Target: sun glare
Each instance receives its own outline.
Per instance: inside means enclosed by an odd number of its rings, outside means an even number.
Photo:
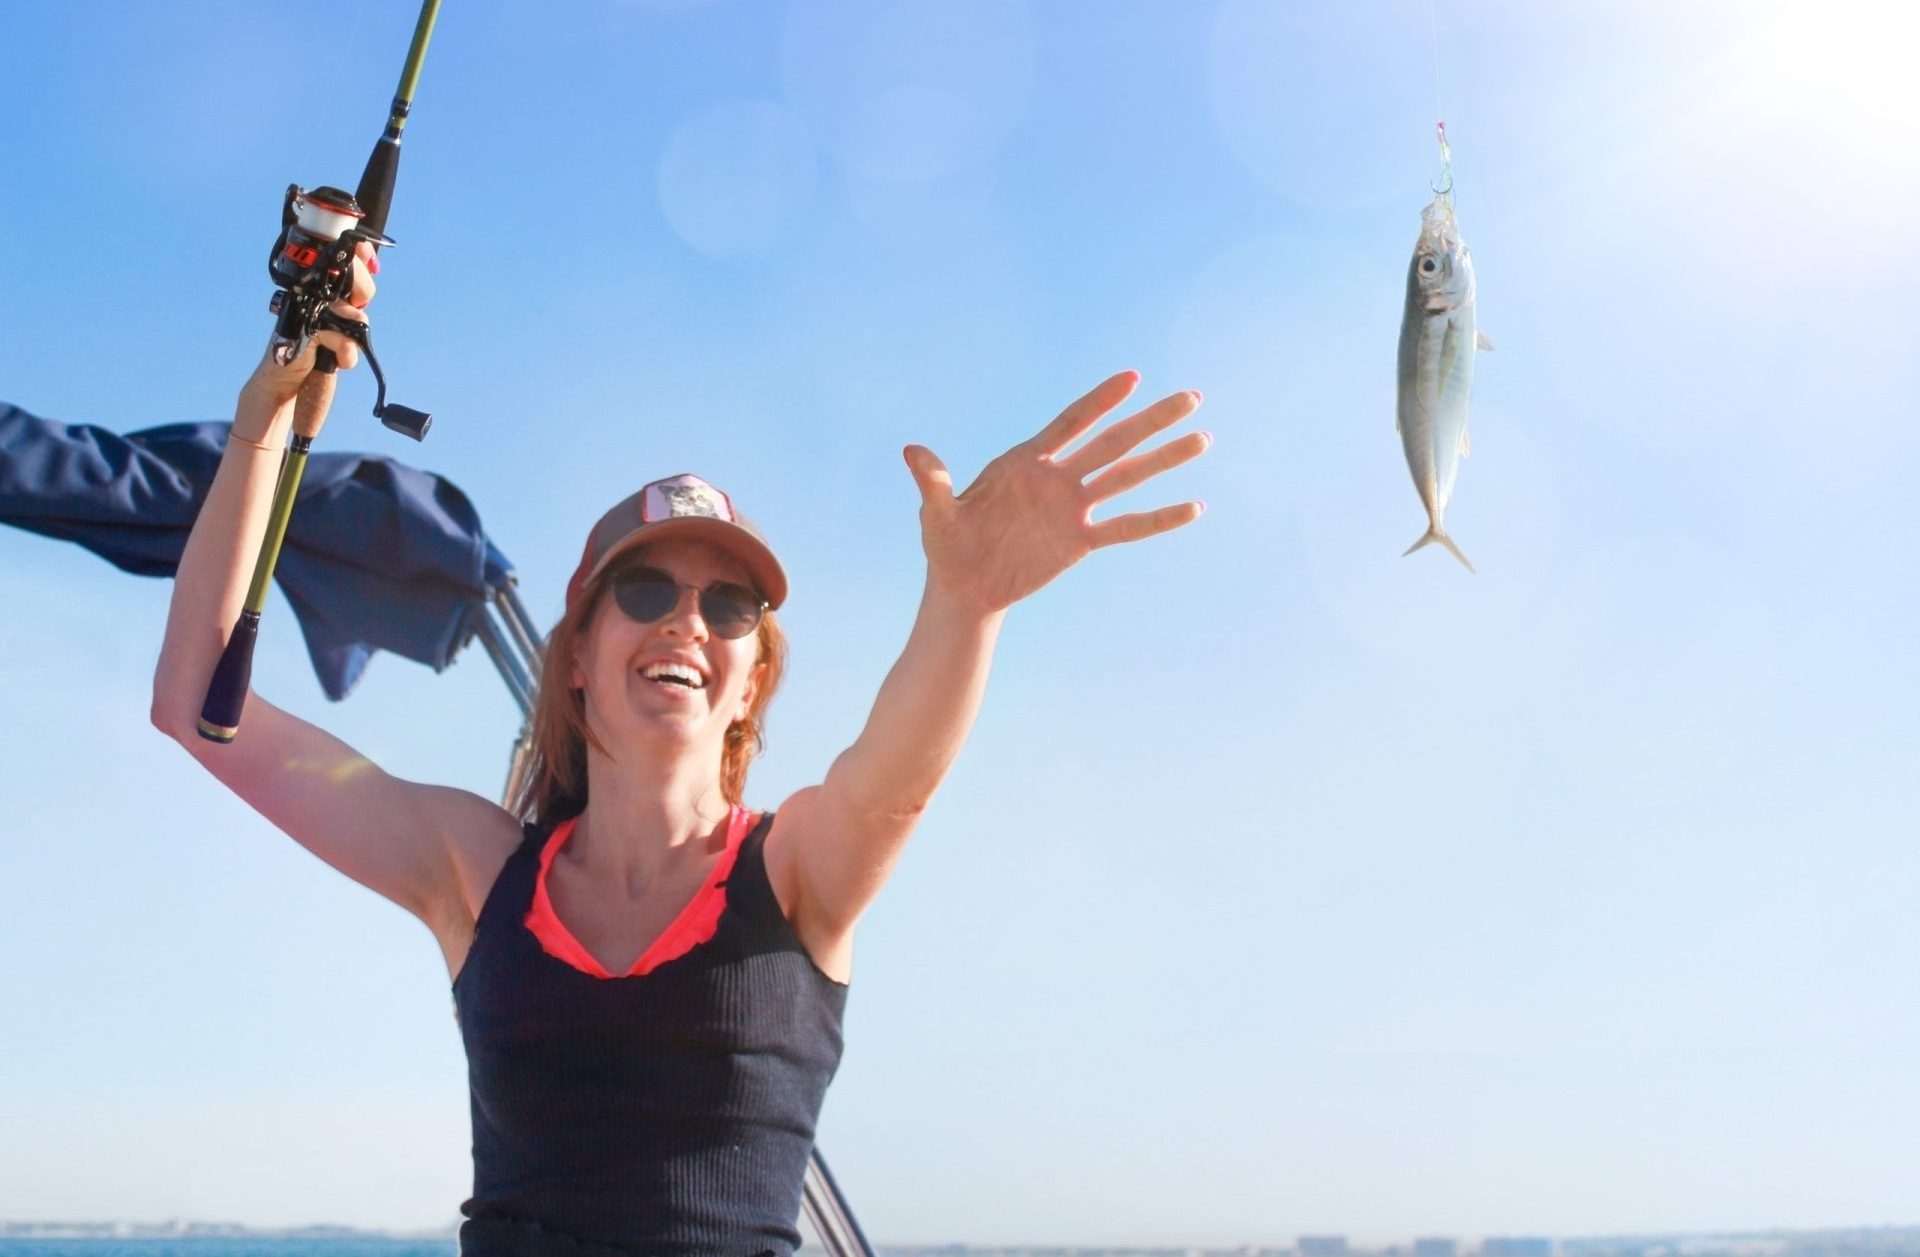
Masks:
[[[1778,160],[1780,181],[1830,181],[1860,196],[1859,211],[1887,221],[1908,216],[1909,207],[1893,203],[1920,190],[1920,164],[1913,160],[1920,119],[1920,94],[1912,90],[1912,50],[1920,36],[1920,6],[1855,1],[1851,3],[1787,5],[1763,20],[1731,48],[1715,70],[1712,86],[1728,121],[1738,125],[1757,158]]]

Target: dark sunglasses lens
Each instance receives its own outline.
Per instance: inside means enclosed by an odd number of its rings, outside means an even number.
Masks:
[[[645,572],[637,572],[619,576],[614,582],[612,590],[617,606],[631,619],[639,623],[653,623],[670,613],[678,601],[679,589],[673,581],[657,574]]]
[[[763,604],[752,592],[737,586],[722,585],[710,588],[702,593],[700,601],[701,616],[717,636],[728,639],[737,639],[752,633],[758,626],[762,618]]]
[[[679,603],[681,586],[667,574],[656,570],[641,568],[615,577],[612,587],[613,598],[624,614],[637,623],[651,624],[672,613]],[[702,591],[699,600],[700,614],[711,632],[722,638],[737,639],[752,633],[761,622],[765,605],[752,590],[737,585],[719,584]]]

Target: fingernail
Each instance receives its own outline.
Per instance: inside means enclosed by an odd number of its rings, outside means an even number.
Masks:
[[[1204,515],[1207,509],[1207,503],[1203,500],[1197,502],[1200,514]]]
[[[1204,400],[1202,392],[1196,389],[1190,391],[1196,405]]]
[[[380,264],[377,252],[369,255],[367,259],[367,268],[370,275],[377,275],[380,270]]]

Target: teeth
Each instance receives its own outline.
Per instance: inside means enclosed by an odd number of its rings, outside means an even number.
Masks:
[[[695,689],[703,688],[705,681],[696,670],[684,664],[672,663],[657,663],[644,668],[642,674],[648,680],[675,682]]]

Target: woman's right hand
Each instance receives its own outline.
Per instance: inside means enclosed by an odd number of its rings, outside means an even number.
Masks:
[[[318,348],[326,348],[334,354],[338,371],[355,369],[361,352],[354,340],[343,333],[322,329],[306,340],[295,359],[285,364],[276,361],[270,345],[242,391],[242,413],[262,408],[269,414],[279,411],[296,397],[312,376]],[[349,297],[333,303],[328,309],[341,318],[367,324],[364,308],[371,302],[377,288],[371,274],[377,266],[373,245],[363,242],[358,247]]]

